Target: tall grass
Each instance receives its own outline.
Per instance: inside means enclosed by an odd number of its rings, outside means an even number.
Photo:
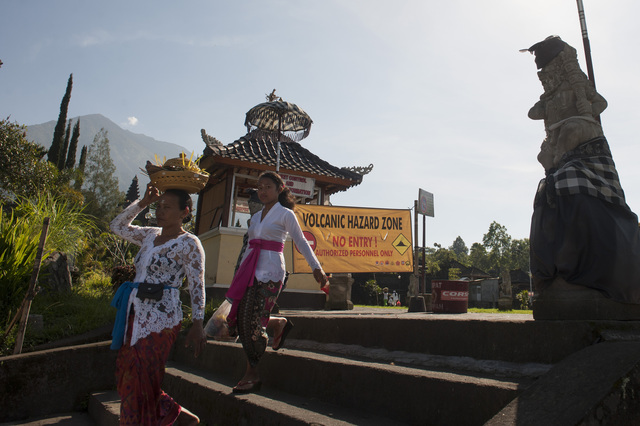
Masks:
[[[72,256],[76,254],[84,247],[85,241],[96,228],[92,217],[83,213],[83,207],[77,203],[72,203],[68,200],[53,196],[49,194],[41,194],[35,199],[19,198],[19,204],[13,209],[17,216],[25,218],[31,225],[33,232],[38,232],[45,217],[50,217],[50,225],[47,237],[46,246],[49,250],[64,252]]]
[[[18,198],[18,202],[8,214],[4,205],[0,207],[0,325],[3,336],[26,294],[40,240],[44,218],[50,217],[48,232],[43,254],[43,260],[54,251],[61,251],[73,255],[79,251],[88,235],[94,227],[90,217],[82,213],[80,206],[47,194],[42,194],[33,199]]]
[[[15,315],[25,295],[35,260],[39,241],[39,235],[32,232],[31,224],[26,219],[16,217],[13,213],[6,215],[0,206],[0,323],[3,331]]]

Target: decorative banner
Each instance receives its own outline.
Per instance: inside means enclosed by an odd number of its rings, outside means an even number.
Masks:
[[[422,189],[419,189],[418,213],[425,215],[425,216],[434,217],[434,196],[433,194]]]
[[[402,210],[306,205],[298,204],[295,208],[296,215],[305,236],[313,249],[325,272],[330,273],[369,272],[413,272],[413,254],[412,249],[411,214],[410,210]],[[305,259],[296,247],[293,251],[293,273],[307,273],[311,271]]]
[[[284,174],[280,173],[280,176],[283,180],[286,186],[290,189],[294,196],[308,198],[313,198],[314,193],[315,179],[313,178],[291,175]]]

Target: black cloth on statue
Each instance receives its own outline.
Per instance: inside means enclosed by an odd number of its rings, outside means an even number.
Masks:
[[[531,271],[536,280],[551,280],[558,276],[570,283],[590,287],[601,291],[614,300],[619,302],[640,304],[640,235],[637,216],[627,207],[609,203],[598,198],[580,194],[553,197],[552,206],[548,201],[546,191],[541,191],[536,197],[530,235],[531,253]]]
[[[535,199],[530,236],[531,258],[531,271],[536,281],[548,282],[559,276],[569,283],[590,287],[601,291],[617,302],[640,304],[640,232],[637,215],[632,212],[626,203],[607,141],[604,137],[597,137],[564,154],[558,170],[551,170],[540,184]]]

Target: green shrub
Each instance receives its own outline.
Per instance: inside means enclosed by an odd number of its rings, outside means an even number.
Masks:
[[[43,315],[43,329],[39,331],[27,326],[22,352],[28,352],[38,345],[85,333],[114,323],[116,310],[110,304],[112,298],[111,283],[109,277],[100,272],[90,272],[81,277],[80,282],[75,284],[70,293],[43,292],[36,295],[31,306],[30,314]],[[13,349],[17,327],[15,327],[0,348],[1,355],[8,355],[13,353]]]
[[[16,217],[12,212],[9,216],[5,214],[0,206],[0,322],[3,331],[7,328],[11,320],[17,312],[26,294],[31,276],[40,238],[39,234],[35,234],[27,220]]]
[[[529,309],[531,305],[532,301],[531,299],[532,299],[528,291],[527,290],[523,290],[516,295],[516,299],[518,300],[520,304],[520,308],[523,310]]]

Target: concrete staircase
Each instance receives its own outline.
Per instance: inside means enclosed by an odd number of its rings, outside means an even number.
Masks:
[[[280,351],[267,350],[260,365],[263,384],[260,393],[236,396],[230,391],[244,371],[245,361],[240,344],[210,341],[202,355],[196,360],[182,339],[177,342],[168,363],[163,389],[208,425],[382,425],[403,424],[426,425],[476,425],[577,424],[593,418],[592,424],[623,424],[625,419],[640,411],[640,323],[633,322],[534,321],[530,315],[408,313],[403,310],[365,310],[357,308],[353,311],[282,312],[296,324]],[[88,409],[91,420],[86,424],[117,425],[119,405],[117,394],[110,390],[91,394]]]
[[[389,425],[393,424],[482,425],[509,403],[525,388],[551,368],[549,362],[539,362],[512,345],[520,329],[532,320],[530,316],[495,316],[411,314],[386,310],[359,315],[348,312],[285,313],[296,324],[287,340],[285,348],[277,352],[268,349],[261,363],[263,386],[259,393],[237,396],[230,391],[244,371],[245,362],[241,346],[236,343],[209,341],[205,352],[196,360],[181,340],[177,342],[167,369],[163,389],[200,417],[208,425],[257,424]],[[117,394],[93,394],[92,400],[112,401],[111,425],[117,422]],[[88,408],[96,420],[104,418],[104,414],[94,415],[93,411],[101,405],[92,403]]]

